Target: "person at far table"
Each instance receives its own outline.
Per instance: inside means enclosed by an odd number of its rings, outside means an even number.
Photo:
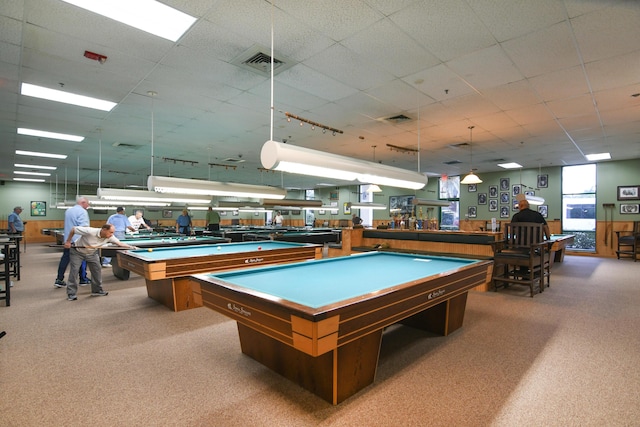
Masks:
[[[146,222],[143,217],[143,214],[141,210],[136,210],[134,214],[135,215],[130,215],[128,219],[135,232],[141,228],[149,230],[152,230],[152,228],[146,224]]]
[[[518,204],[519,212],[513,215],[511,222],[523,222],[536,223],[543,224],[543,230],[545,239],[550,239],[550,230],[546,221],[544,217],[538,212],[531,209],[529,202],[524,194],[518,194],[516,197]]]
[[[177,218],[176,223],[176,232],[186,235],[190,235],[192,231],[192,221],[187,209],[184,209],[181,215]]]
[[[361,218],[355,214],[353,214],[352,217],[352,222],[354,227],[357,226],[361,226],[362,224],[362,218]]]
[[[13,211],[8,217],[8,232],[11,234],[19,234],[21,235],[24,231],[24,224],[21,218],[20,219],[20,215],[23,210],[21,206],[16,206]]]
[[[87,211],[89,207],[89,202],[87,198],[81,196],[76,199],[76,204],[71,208],[66,210],[64,217],[64,223],[63,244],[65,242],[74,226],[83,226],[88,227],[90,224],[89,216]],[[62,288],[67,286],[64,277],[66,270],[70,262],[70,249],[64,248],[63,253],[59,262],[58,270],[56,279],[54,283],[54,288]],[[78,269],[80,285],[88,285],[90,281],[86,274],[86,263],[84,261]],[[69,276],[76,274],[76,271],[72,271]],[[79,238],[79,235],[74,238]]]
[[[213,210],[211,206],[210,206],[207,211],[206,218],[207,227],[209,231],[218,231],[220,228],[220,216],[218,212]]]
[[[273,220],[273,224],[278,227],[282,226],[283,222],[283,217],[280,211],[277,211],[275,216]]]
[[[74,227],[65,241],[64,248],[70,250],[70,264],[71,272],[77,271],[84,260],[91,271],[91,296],[105,296],[109,294],[102,289],[102,280],[100,264],[100,258],[98,252],[99,248],[108,244],[112,244],[129,249],[136,249],[136,246],[131,246],[122,242],[114,236],[115,228],[113,224],[104,224],[101,228],[85,227]],[[70,274],[67,289],[67,300],[72,301],[77,300],[77,293],[78,283],[75,274]],[[76,235],[80,235],[72,246],[72,241]]]
[[[114,235],[117,239],[121,239],[125,238],[125,234],[127,230],[136,231],[125,214],[125,208],[121,206],[116,208],[116,213],[112,215],[107,219],[107,223],[114,225]],[[111,257],[104,257],[102,261],[102,267],[106,268],[111,267]]]

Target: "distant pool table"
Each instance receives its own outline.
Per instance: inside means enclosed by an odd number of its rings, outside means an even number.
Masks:
[[[563,262],[566,248],[574,243],[575,235],[569,234],[552,234],[550,237],[549,242],[551,242],[550,248],[551,258],[550,258],[552,265],[554,261],[557,262]]]
[[[120,251],[117,254],[120,267],[145,277],[148,296],[153,299],[176,311],[194,308],[202,306],[199,289],[192,289],[194,285],[187,277],[191,274],[286,263],[322,258],[322,247],[318,245],[285,242],[261,241],[257,242],[226,243],[224,244],[141,249]]]
[[[218,237],[207,237],[203,236],[193,237],[177,235],[168,237],[164,235],[153,237],[149,235],[138,238],[129,237],[121,240],[130,245],[147,249],[154,249],[162,247],[172,247],[194,246],[210,244],[219,244],[226,243],[230,240]],[[128,280],[130,276],[130,271],[121,267],[116,254],[126,249],[114,245],[112,246],[105,246],[100,249],[100,256],[111,257],[112,271],[115,277],[121,280]]]
[[[242,352],[331,403],[338,404],[374,381],[383,329],[398,322],[446,336],[462,326],[468,290],[488,281],[492,261],[379,252],[369,252],[363,254],[291,264],[218,273],[197,274],[190,277],[199,284],[203,305],[237,321]]]

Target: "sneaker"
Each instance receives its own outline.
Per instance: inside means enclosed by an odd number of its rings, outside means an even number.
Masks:
[[[75,301],[77,300],[77,296],[75,295],[68,295],[67,300],[70,301]]]
[[[93,293],[91,293],[91,296],[107,296],[108,294],[109,293],[101,289],[101,291]]]
[[[66,287],[67,285],[65,281],[64,280],[56,279],[54,285],[54,287],[59,288]]]
[[[108,268],[113,266],[110,264],[102,264],[102,268]]]
[[[90,279],[83,279],[85,280],[80,280],[79,283],[80,286],[85,286],[91,283]]]

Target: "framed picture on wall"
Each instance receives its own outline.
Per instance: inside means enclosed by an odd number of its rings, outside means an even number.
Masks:
[[[509,204],[510,198],[509,193],[507,192],[501,192],[500,195],[500,203],[503,204]]]
[[[324,209],[320,209],[319,211],[318,209],[318,214],[321,215],[325,215],[326,211]]]
[[[487,203],[487,193],[478,193],[478,205],[486,205]]]
[[[501,178],[500,181],[500,191],[508,191],[510,188],[510,182],[509,178]]]
[[[549,217],[548,216],[548,206],[546,205],[539,205],[538,208],[538,212],[545,218]]]
[[[476,192],[477,190],[477,185],[475,184],[470,184],[468,185],[467,186],[468,192]]]
[[[542,175],[537,175],[537,187],[540,188],[547,188],[548,186],[548,175],[546,174]]]
[[[640,204],[620,204],[620,213],[623,214],[636,214],[640,213]]]
[[[498,196],[498,186],[494,185],[490,186],[489,187],[489,197],[492,198],[497,198]]]
[[[471,218],[476,218],[477,216],[477,207],[475,206],[469,206],[468,209],[468,217]]]
[[[226,216],[227,214],[227,212],[225,211],[219,211],[219,215],[222,216]]]
[[[617,186],[617,200],[640,200],[640,186]]]
[[[510,216],[509,211],[509,207],[507,206],[501,206],[500,211],[500,218],[509,218]]]
[[[343,213],[346,214],[350,214],[351,212],[350,204],[348,202],[344,202],[346,203],[343,203]]]
[[[493,212],[498,210],[498,200],[496,199],[489,199],[489,203],[488,210]]]
[[[162,217],[165,218],[171,218],[173,217],[173,213],[172,210],[166,210],[166,209],[162,211]]]
[[[44,201],[31,201],[30,204],[30,215],[33,216],[46,216],[46,202]]]
[[[522,186],[519,184],[514,184],[512,188],[512,196],[515,197],[520,194],[521,194],[522,190]]]

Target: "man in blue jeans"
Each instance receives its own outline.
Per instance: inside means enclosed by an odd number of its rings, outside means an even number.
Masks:
[[[76,201],[76,205],[65,212],[64,231],[64,238],[63,243],[67,239],[72,229],[76,226],[90,226],[87,210],[89,206],[89,201],[84,197],[79,197]],[[59,288],[66,287],[66,283],[64,280],[65,273],[70,261],[70,252],[68,248],[65,248],[59,263],[58,271],[54,287]],[[83,262],[79,269],[79,281],[80,285],[86,285],[90,283],[90,279],[86,274],[86,262]],[[76,273],[71,271],[70,275]],[[80,237],[77,235],[76,239]]]

